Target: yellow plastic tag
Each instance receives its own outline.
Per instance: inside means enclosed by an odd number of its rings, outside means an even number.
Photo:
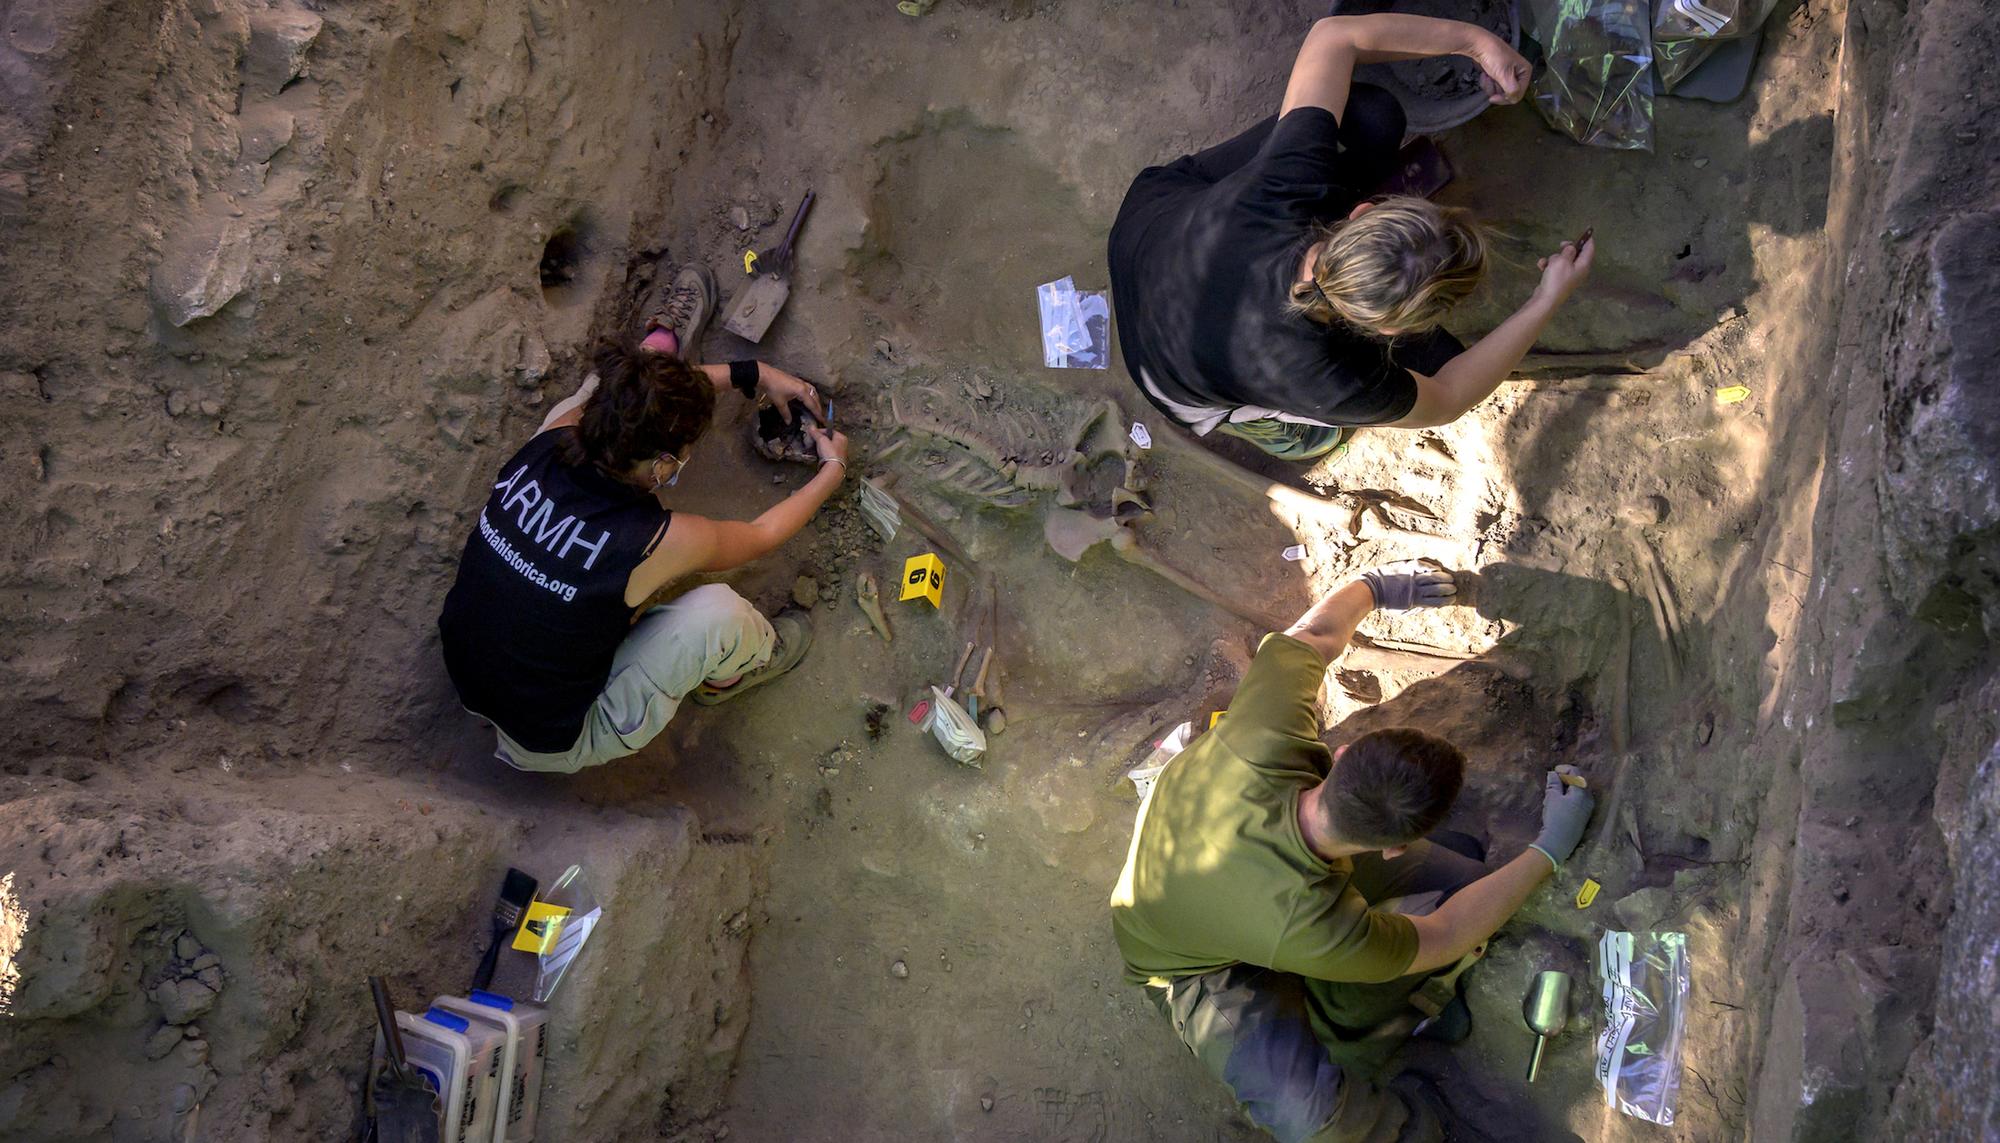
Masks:
[[[1225,712],[1220,710],[1211,712],[1208,727],[1209,729],[1213,729],[1219,722]]]
[[[1601,888],[1600,882],[1587,878],[1580,887],[1576,895],[1575,902],[1576,908],[1581,909],[1587,908],[1593,903]]]
[[[552,947],[560,932],[563,921],[572,911],[568,908],[537,900],[531,903],[510,947],[523,952],[539,954]]]
[[[754,274],[754,266],[758,260],[758,256],[754,250],[745,249],[742,256],[744,272],[747,276]]]
[[[1752,393],[1748,387],[1741,385],[1731,385],[1715,390],[1715,396],[1720,402],[1727,405],[1732,405],[1742,402]]]
[[[926,599],[935,607],[941,607],[944,566],[940,558],[931,552],[907,559],[903,572],[900,600],[905,601],[921,598]]]

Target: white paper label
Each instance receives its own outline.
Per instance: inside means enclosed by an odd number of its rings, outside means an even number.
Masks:
[[[1130,428],[1129,437],[1137,446],[1143,449],[1150,449],[1152,441],[1149,431],[1142,423],[1134,421]]]
[[[1298,544],[1284,548],[1281,554],[1285,560],[1293,562],[1302,561],[1306,556],[1307,552],[1306,545]]]

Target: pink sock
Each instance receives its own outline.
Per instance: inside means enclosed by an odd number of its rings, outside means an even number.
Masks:
[[[680,347],[677,335],[671,330],[661,327],[656,328],[646,335],[642,342],[642,348],[653,351],[675,355]]]

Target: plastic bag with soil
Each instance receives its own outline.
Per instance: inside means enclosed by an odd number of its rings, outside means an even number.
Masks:
[[[1681,1076],[1686,1013],[1690,988],[1690,956],[1685,932],[1606,932],[1599,941],[1595,971],[1601,990],[1605,1025],[1597,1040],[1597,1073],[1608,1105],[1628,1115],[1666,1126],[1675,1123]]]
[[[1668,92],[1710,56],[1722,42],[1757,34],[1776,5],[1776,0],[1653,0],[1652,40],[1655,59],[1664,88]]]
[[[1613,149],[1651,150],[1653,129],[1652,36],[1650,0],[1530,0],[1535,35],[1544,48],[1546,65],[1531,87],[1534,104],[1549,124],[1585,144]]]

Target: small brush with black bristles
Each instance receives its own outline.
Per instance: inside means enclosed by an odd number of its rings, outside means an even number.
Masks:
[[[524,913],[533,901],[539,884],[535,878],[517,869],[509,868],[493,913],[491,941],[475,973],[471,986],[474,991],[488,989],[496,970],[499,953],[507,938],[520,923]]]

